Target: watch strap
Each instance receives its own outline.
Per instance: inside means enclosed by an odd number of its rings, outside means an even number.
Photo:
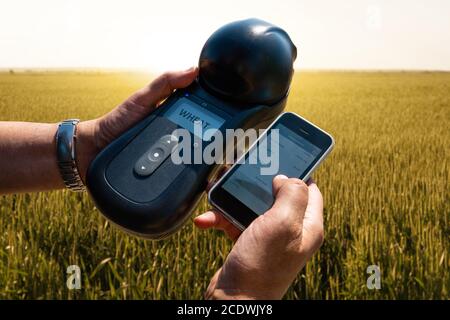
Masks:
[[[84,191],[85,187],[78,170],[76,163],[76,154],[75,150],[76,140],[76,129],[79,119],[68,119],[70,120],[65,120],[60,123],[56,135],[56,147],[58,167],[62,178],[67,188],[73,191]]]

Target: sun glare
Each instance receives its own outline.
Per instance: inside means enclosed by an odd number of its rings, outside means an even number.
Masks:
[[[218,3],[205,0],[177,1],[160,1],[130,0],[126,1],[86,0],[15,0],[1,3],[0,36],[0,68],[126,68],[162,71],[170,69],[182,69],[196,64],[201,49],[208,36],[225,23],[246,18],[259,18],[280,26],[287,31],[299,50],[296,67],[318,69],[431,69],[450,70],[450,21],[446,13],[450,11],[450,1],[428,2],[421,0],[413,2],[404,0],[392,1],[385,0],[311,1],[286,0],[280,1],[234,0]]]

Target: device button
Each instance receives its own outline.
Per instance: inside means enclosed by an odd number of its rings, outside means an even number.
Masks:
[[[173,135],[164,135],[136,162],[134,169],[136,173],[141,176],[148,176],[154,172],[170,155],[173,149],[178,143],[178,139]]]
[[[148,159],[153,162],[159,162],[164,159],[165,159],[166,153],[166,152],[163,148],[159,147],[154,147],[156,148],[152,148],[148,153]]]
[[[134,169],[136,173],[137,174],[141,176],[147,176],[151,174],[155,169],[155,163],[152,163],[145,159],[146,158],[142,158],[136,162]]]
[[[170,149],[174,148],[177,144],[178,143],[178,139],[176,136],[172,135],[168,134],[170,135],[165,135],[159,139],[159,143],[160,143],[165,146],[169,147]]]

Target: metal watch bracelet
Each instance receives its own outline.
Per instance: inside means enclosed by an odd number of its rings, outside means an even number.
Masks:
[[[76,154],[75,150],[76,140],[76,129],[79,119],[69,119],[61,122],[58,127],[56,135],[56,149],[58,166],[62,178],[67,188],[73,191],[80,192],[85,190],[85,187],[78,170],[76,162]]]

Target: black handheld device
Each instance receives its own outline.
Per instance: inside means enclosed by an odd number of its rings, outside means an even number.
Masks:
[[[107,219],[129,232],[145,238],[159,239],[169,235],[182,226],[198,202],[217,166],[213,164],[174,164],[169,155],[178,141],[173,135],[174,130],[181,128],[187,129],[194,136],[193,123],[200,120],[205,127],[223,132],[227,129],[264,128],[284,110],[293,72],[293,66],[297,53],[296,48],[286,32],[280,28],[259,19],[248,19],[227,24],[212,34],[203,47],[199,60],[199,75],[195,82],[185,89],[177,90],[149,116],[108,145],[92,162],[87,173],[87,188],[97,207]],[[206,137],[200,137],[203,141],[202,148],[206,147],[210,140]],[[195,142],[191,149],[199,147]]]
[[[272,180],[276,175],[281,174],[291,177],[295,177],[307,181],[312,173],[332,150],[334,143],[332,136],[306,120],[291,112],[286,112],[281,115],[258,139],[249,149],[211,189],[208,195],[209,202],[216,208],[231,222],[242,231],[256,218],[271,208],[274,200],[272,192]]]

